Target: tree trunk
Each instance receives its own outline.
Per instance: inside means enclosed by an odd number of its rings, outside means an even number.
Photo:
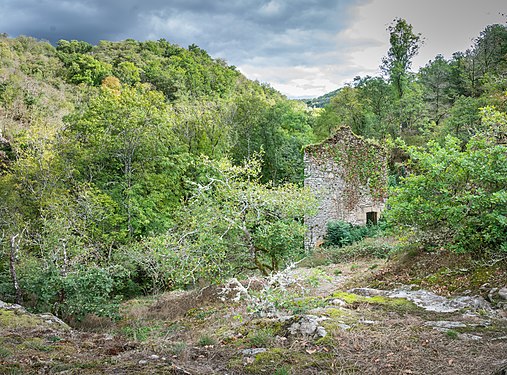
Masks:
[[[22,304],[22,295],[17,276],[16,269],[16,265],[17,255],[19,248],[19,241],[15,241],[19,235],[19,233],[11,237],[10,246],[10,271],[16,297],[16,304]]]

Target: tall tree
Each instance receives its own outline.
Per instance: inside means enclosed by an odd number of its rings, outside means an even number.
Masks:
[[[381,68],[385,73],[389,75],[390,82],[392,83],[399,98],[403,96],[408,73],[411,65],[412,59],[418,53],[423,41],[420,33],[416,34],[413,31],[413,27],[405,20],[397,17],[388,28],[390,35],[390,43],[391,47],[388,51],[387,56],[383,58]]]
[[[451,92],[450,85],[451,67],[442,55],[437,55],[434,61],[430,61],[426,66],[420,69],[419,73],[420,81],[424,88],[424,99],[429,107],[430,114],[430,118],[438,125],[448,112],[451,102]]]

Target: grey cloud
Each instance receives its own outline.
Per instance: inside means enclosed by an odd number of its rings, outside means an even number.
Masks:
[[[184,46],[194,43],[205,49],[214,57],[220,57],[235,65],[254,65],[263,67],[310,66],[344,63],[347,58],[334,50],[351,46],[336,46],[335,35],[348,27],[353,18],[351,9],[370,0],[146,0],[142,2],[133,0],[2,0],[0,4],[0,32],[5,32],[12,36],[29,35],[55,43],[60,39],[73,39],[84,40],[94,44],[101,40],[121,40],[129,38],[141,40],[165,38],[171,42]]]
[[[59,39],[80,39],[95,43],[102,39],[119,40],[127,37],[143,40],[151,36],[160,38],[164,37],[179,44],[196,43],[205,48],[221,42],[225,46],[242,43],[244,48],[251,49],[258,45],[262,48],[274,37],[289,30],[305,30],[309,32],[323,32],[335,33],[347,25],[347,17],[343,17],[350,6],[363,0],[292,0],[234,0],[230,1],[178,0],[150,0],[142,2],[131,0],[82,0],[78,1],[46,0],[4,0],[0,6],[1,17],[0,30],[14,36],[24,34],[55,42]],[[152,29],[154,19],[160,22],[183,22],[196,28],[194,35],[186,35],[184,30],[171,29],[172,35],[164,35],[165,29]],[[320,41],[315,39],[315,44],[306,47],[315,48]],[[200,40],[189,40],[189,37],[195,37]],[[295,43],[292,48],[297,48],[299,43]]]

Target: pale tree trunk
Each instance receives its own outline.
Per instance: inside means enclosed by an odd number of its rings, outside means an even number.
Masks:
[[[10,271],[16,297],[15,296],[15,300],[17,304],[22,304],[22,295],[17,276],[16,269],[16,265],[19,248],[19,240],[16,239],[20,236],[19,233],[11,237],[10,244]]]

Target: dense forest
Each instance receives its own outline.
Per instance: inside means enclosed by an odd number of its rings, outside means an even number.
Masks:
[[[312,108],[301,101],[291,101],[266,84],[248,80],[238,70],[193,44],[186,49],[166,41],[102,41],[94,46],[85,42],[60,40],[56,46],[28,37],[0,36],[0,300],[19,302],[37,311],[50,311],[64,318],[79,318],[89,313],[114,318],[118,313],[118,303],[133,296],[224,281],[229,277],[258,272],[266,275],[304,257],[304,216],[314,213],[318,202],[304,186],[302,147],[328,138],[338,126],[347,125],[359,136],[377,139],[390,152],[390,192],[385,229],[409,241],[471,253],[478,257],[498,257],[507,254],[507,26],[488,25],[467,51],[455,53],[449,60],[439,55],[414,74],[410,64],[424,40],[403,19],[396,19],[389,27],[390,47],[381,63],[383,76],[356,77],[352,83],[336,91],[325,108]]]

